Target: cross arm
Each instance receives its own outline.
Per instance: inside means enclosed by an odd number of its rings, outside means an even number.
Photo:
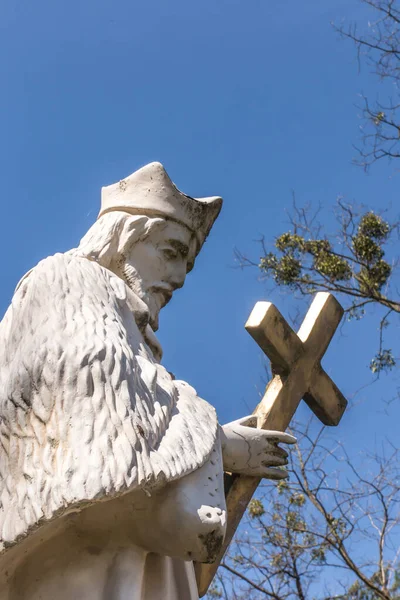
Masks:
[[[303,344],[305,351],[312,350],[316,360],[321,360],[326,351],[333,336],[342,318],[344,311],[343,307],[339,303],[333,295],[327,292],[318,292],[315,297],[297,334]]]
[[[288,372],[298,356],[303,353],[302,343],[298,336],[289,325],[279,311],[271,302],[257,302],[248,320],[245,325],[246,329],[270,360],[273,366],[274,372]]]
[[[330,426],[337,426],[347,406],[347,401],[337,386],[322,368],[319,365],[314,371],[310,384],[309,391],[304,394],[303,398],[310,408],[323,424]]]

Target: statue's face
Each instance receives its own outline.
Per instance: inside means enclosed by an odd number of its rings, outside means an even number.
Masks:
[[[150,323],[155,331],[158,327],[158,317],[160,309],[168,303],[172,296],[174,290],[183,286],[186,275],[189,249],[192,233],[184,226],[172,221],[166,221],[163,226],[155,228],[143,241],[139,241],[134,244],[126,258],[123,268],[123,278],[129,286],[147,304],[150,314]]]

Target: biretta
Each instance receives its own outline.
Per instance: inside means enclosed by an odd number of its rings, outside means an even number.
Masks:
[[[123,211],[132,214],[141,214],[154,217],[159,216],[166,217],[183,224],[196,235],[198,243],[197,253],[198,253],[221,209],[222,203],[222,197],[193,198],[181,192],[171,180],[162,164],[154,162],[143,167],[126,178],[114,184],[102,188],[101,201],[101,208],[99,217],[111,211]]]

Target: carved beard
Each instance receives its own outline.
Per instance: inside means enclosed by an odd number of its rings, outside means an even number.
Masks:
[[[157,331],[159,323],[159,312],[163,305],[163,297],[159,294],[150,292],[144,288],[143,281],[139,273],[134,266],[127,262],[123,257],[121,267],[122,265],[121,273],[118,273],[129,287],[147,306],[149,310],[149,321],[153,331]]]

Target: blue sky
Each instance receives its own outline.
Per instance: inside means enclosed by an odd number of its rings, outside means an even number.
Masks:
[[[286,317],[295,304],[277,294],[267,295],[255,271],[235,269],[234,247],[257,258],[259,250],[255,240],[264,234],[268,243],[288,227],[286,213],[294,189],[298,203],[322,202],[327,230],[335,230],[331,210],[337,196],[398,214],[398,176],[394,165],[376,165],[368,176],[351,162],[359,135],[359,92],[376,96],[377,84],[364,68],[359,74],[353,46],[339,39],[329,22],[367,21],[369,14],[358,0],[245,0],[162,1],[102,0],[3,0],[0,9],[0,158],[2,184],[0,252],[3,258],[0,312],[5,312],[18,279],[43,257],[76,246],[98,213],[101,186],[118,181],[149,161],[160,160],[180,189],[193,196],[223,195],[224,208],[186,284],[162,314],[159,335],[164,347],[164,364],[216,406],[222,422],[242,416],[255,406],[263,386],[263,363],[260,351],[242,327],[257,299],[274,300]],[[394,374],[357,394],[358,406],[346,416],[336,434],[357,454],[396,433],[399,407],[394,403],[384,415],[384,401],[394,396],[399,383]],[[376,322],[366,320],[349,326],[335,338],[324,366],[348,396],[371,380],[367,365],[376,347]],[[399,328],[394,329],[388,342],[394,349]],[[305,407],[299,417],[308,418]]]

